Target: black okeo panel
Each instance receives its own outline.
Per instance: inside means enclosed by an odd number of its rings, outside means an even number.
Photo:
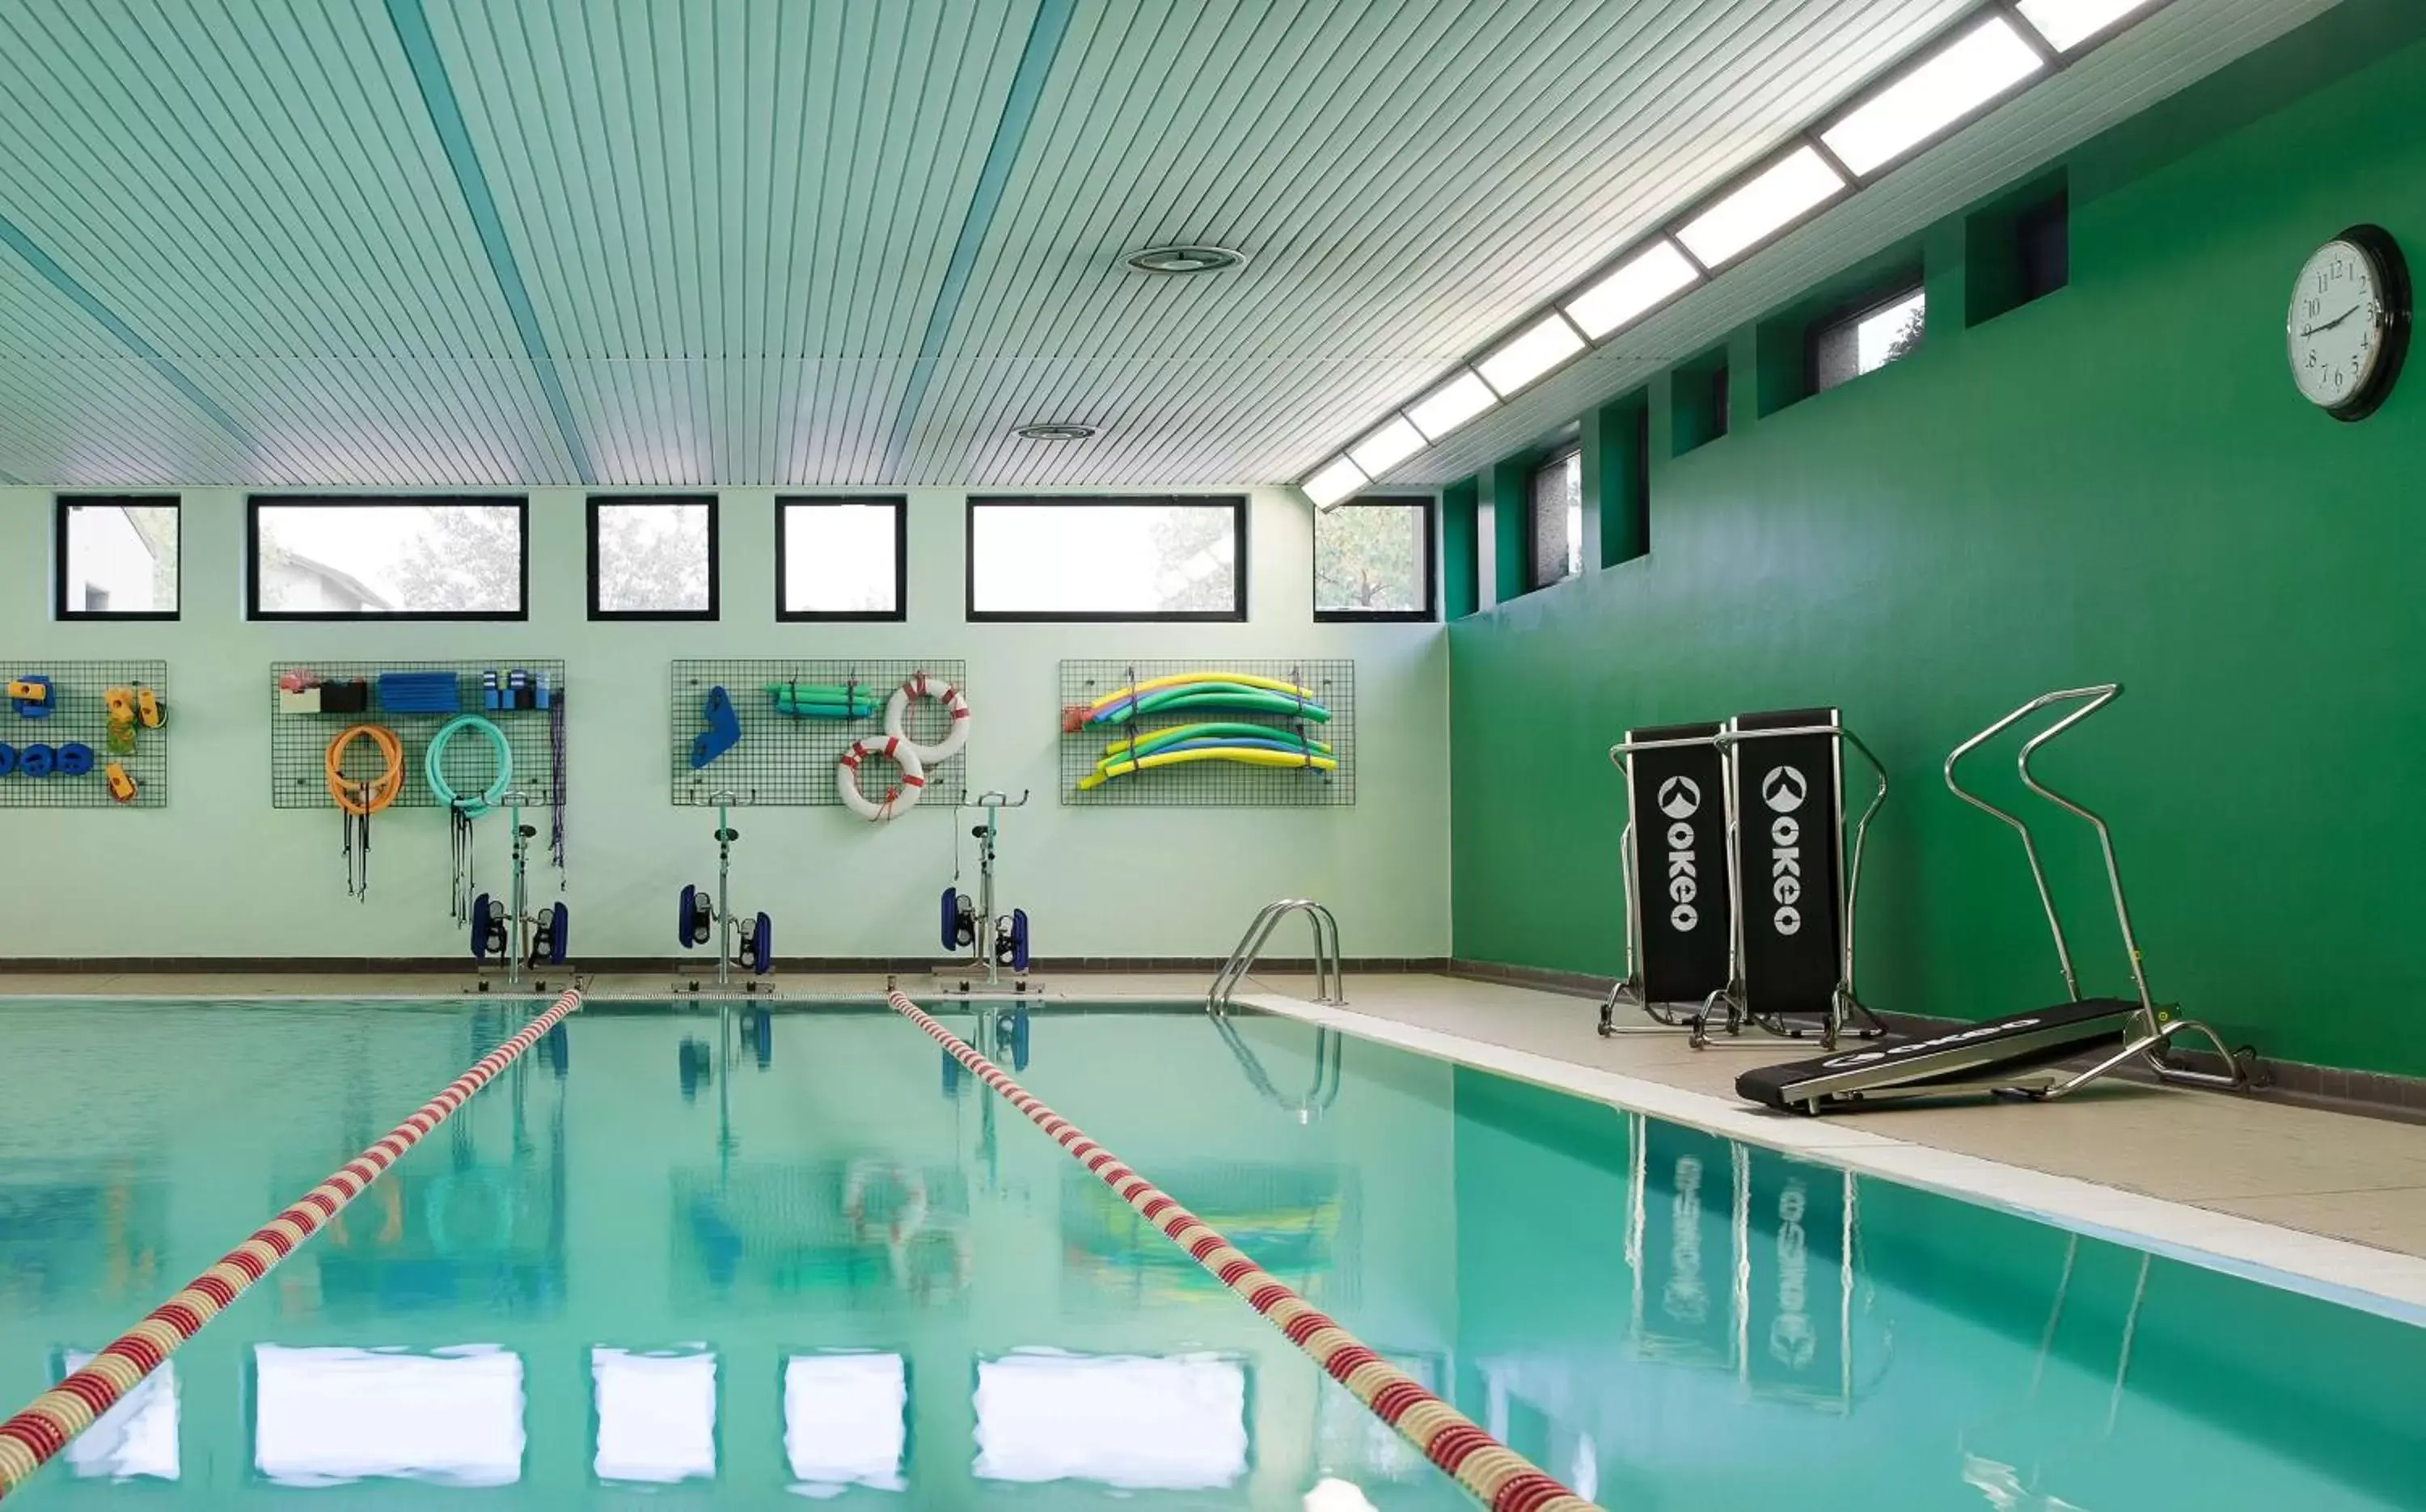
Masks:
[[[1637,857],[1642,973],[1646,1002],[1696,1004],[1727,984],[1728,969],[1729,893],[1726,869],[1722,764],[1715,744],[1633,752],[1629,762]],[[1671,740],[1712,740],[1721,731],[1715,723],[1631,730],[1627,743]]]
[[[1756,1014],[1825,1015],[1840,974],[1841,940],[1840,858],[1841,812],[1837,737],[1829,733],[1739,739],[1735,748],[1739,874],[1743,890],[1743,967],[1748,1006]],[[1752,736],[1761,730],[1836,728],[1837,716],[1832,709],[1807,709],[1739,716],[1732,724],[1739,735]]]

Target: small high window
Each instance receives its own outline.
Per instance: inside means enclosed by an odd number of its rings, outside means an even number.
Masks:
[[[589,503],[589,617],[593,619],[715,619],[719,613],[717,505],[713,497],[591,498]]]
[[[1822,392],[1884,366],[1909,354],[1920,345],[1925,331],[1926,297],[1923,288],[1913,284],[1850,313],[1813,326],[1808,338],[1812,393]]]
[[[1529,485],[1530,538],[1530,587],[1540,588],[1582,571],[1582,504],[1580,450],[1572,448],[1539,464],[1532,473]]]
[[[906,618],[906,501],[899,498],[783,498],[777,507],[778,619],[782,620],[900,620]]]
[[[1429,620],[1434,618],[1432,501],[1429,498],[1362,497],[1317,513],[1314,518],[1315,571],[1315,618],[1321,621],[1379,620]]]
[[[527,614],[528,553],[526,502],[519,496],[354,498],[253,497],[249,507],[249,619],[391,619],[522,620]]]
[[[1246,501],[1242,498],[973,498],[968,505],[968,618],[972,620],[1244,620],[1245,615]]]
[[[174,495],[157,496],[63,496],[57,501],[54,610],[57,619],[176,619],[180,613],[179,501]]]

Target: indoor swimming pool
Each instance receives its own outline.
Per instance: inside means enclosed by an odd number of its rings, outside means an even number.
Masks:
[[[593,1002],[534,1047],[19,1493],[26,1504],[430,1505],[432,1485],[470,1505],[764,1505],[784,1494],[883,1506],[1458,1508],[1465,1496],[1018,1115],[882,1007],[668,1008]],[[1015,1021],[938,1009],[1047,1101],[1339,1322],[1531,1460],[1607,1507],[2390,1509],[2426,1501],[2412,1398],[2426,1371],[2426,1329],[1280,1019],[1058,1005]],[[526,1004],[21,1002],[0,1012],[0,1413],[15,1410],[523,1025]]]

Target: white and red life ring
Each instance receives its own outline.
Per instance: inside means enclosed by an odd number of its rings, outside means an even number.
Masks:
[[[916,805],[927,780],[916,745],[904,738],[889,734],[882,737],[866,737],[854,742],[838,760],[837,789],[843,803],[858,815],[872,822],[890,819]],[[889,759],[898,764],[900,774],[899,784],[888,790],[881,803],[870,800],[862,791],[857,773],[864,760],[872,756]]]
[[[922,670],[915,673],[890,696],[885,709],[883,729],[889,737],[908,744],[924,768],[935,766],[960,753],[967,741],[971,711],[963,696],[951,684]],[[931,697],[942,702],[950,718],[949,730],[940,741],[929,747],[909,740],[906,724],[907,710],[911,699]]]

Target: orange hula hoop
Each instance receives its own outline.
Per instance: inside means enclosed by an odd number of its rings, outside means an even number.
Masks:
[[[365,817],[392,804],[400,793],[405,778],[402,746],[396,735],[383,726],[362,724],[348,728],[332,740],[326,752],[325,768],[328,790],[338,807],[348,814]],[[385,769],[375,782],[362,782],[347,779],[342,770],[345,754],[357,738],[368,737],[384,761]]]

